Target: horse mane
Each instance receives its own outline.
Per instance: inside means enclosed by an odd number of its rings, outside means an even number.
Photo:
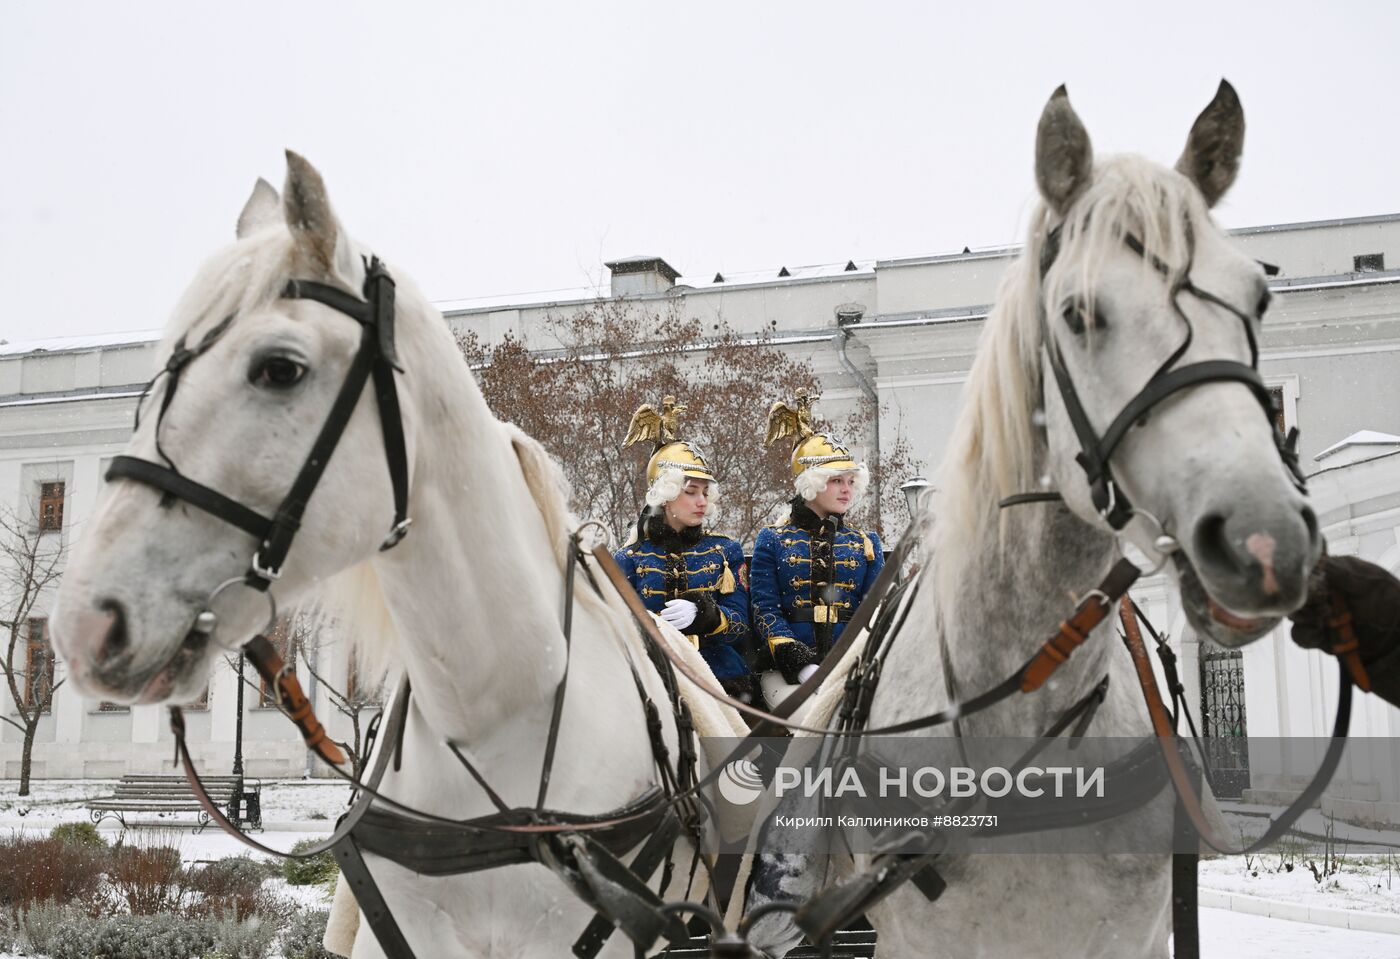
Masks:
[[[969,557],[978,555],[995,529],[1000,547],[999,499],[1017,493],[1044,489],[1044,481],[1036,473],[1044,440],[1035,416],[1042,405],[1040,303],[1060,304],[1071,291],[1091,295],[1103,264],[1122,249],[1125,234],[1131,233],[1143,243],[1142,269],[1162,284],[1150,265],[1154,257],[1177,271],[1190,263],[1191,236],[1213,228],[1200,192],[1185,176],[1135,155],[1108,156],[1096,164],[1092,181],[1062,219],[1041,201],[1033,213],[1024,250],[1003,276],[994,305],[986,321],[964,391],[963,406],[937,474],[939,494],[936,524],[929,513],[924,517],[935,554],[951,560],[936,564],[939,597],[949,598]],[[1050,232],[1058,227],[1058,254],[1042,285],[1040,266]]]
[[[194,346],[205,331],[229,316],[245,315],[264,307],[278,298],[286,281],[294,254],[292,239],[286,228],[261,230],[219,250],[205,260],[177,304],[164,332],[156,354],[163,364],[178,337],[185,336],[187,346]]]

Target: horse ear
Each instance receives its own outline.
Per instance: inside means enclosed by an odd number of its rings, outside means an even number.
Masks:
[[[1069,103],[1066,87],[1062,84],[1052,95],[1044,109],[1038,125],[1036,147],[1036,180],[1042,196],[1056,212],[1063,214],[1078,195],[1088,184],[1092,175],[1092,149],[1087,131]]]
[[[341,231],[330,205],[322,177],[310,163],[297,153],[287,149],[286,154],[288,167],[283,199],[283,212],[298,249],[306,253],[318,265],[328,272],[335,272],[337,242]]]
[[[264,179],[259,177],[238,219],[236,229],[236,238],[241,239],[277,221],[280,210],[280,198],[276,190]]]
[[[1245,127],[1243,110],[1235,90],[1227,80],[1222,79],[1214,98],[1197,118],[1190,132],[1185,150],[1175,166],[1177,170],[1192,180],[1200,189],[1208,206],[1214,206],[1233,183],[1238,173]]]

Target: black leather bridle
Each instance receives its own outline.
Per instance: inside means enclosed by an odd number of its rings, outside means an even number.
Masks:
[[[408,467],[405,441],[394,371],[401,371],[395,347],[395,282],[376,256],[367,260],[362,299],[333,286],[309,280],[289,279],[279,298],[313,300],[346,315],[361,325],[360,344],[332,406],[294,482],[271,518],[181,473],[160,445],[160,427],[174,397],[184,369],[210,349],[231,326],[235,315],[226,316],[191,348],[182,334],[163,369],[151,383],[163,376],[167,378],[156,421],[156,450],[168,465],[130,456],[115,456],[106,474],[106,480],[127,479],[147,485],[210,514],[252,535],[258,543],[242,582],[264,593],[279,576],[308,504],[351,417],[366,383],[373,377],[394,501],[394,523],[379,549],[390,549],[404,538],[411,522],[408,516]]]
[[[1260,404],[1272,427],[1277,412],[1272,397],[1258,370],[1259,350],[1252,318],[1226,300],[1195,285],[1190,278],[1195,246],[1189,221],[1184,225],[1187,232],[1188,262],[1179,275],[1155,255],[1147,253],[1140,239],[1131,233],[1123,235],[1124,244],[1170,282],[1169,303],[1186,328],[1186,336],[1100,436],[1088,418],[1048,322],[1049,309],[1042,296],[1040,318],[1042,337],[1054,379],[1081,448],[1075,459],[1086,473],[1094,506],[1114,530],[1122,530],[1137,512],[1115,479],[1109,460],[1132,426],[1145,421],[1152,409],[1176,392],[1204,383],[1233,381],[1245,385]],[[1190,346],[1195,332],[1190,320],[1181,307],[1179,298],[1184,293],[1224,309],[1242,322],[1250,347],[1250,364],[1229,360],[1206,360],[1175,367]],[[1275,426],[1275,445],[1297,488],[1305,493],[1305,483],[1296,452],[1297,432],[1294,428],[1285,438]],[[1060,226],[1049,232],[1039,263],[1042,283],[1060,252]],[[1009,497],[1002,505],[1061,498],[1059,493],[1030,493]]]

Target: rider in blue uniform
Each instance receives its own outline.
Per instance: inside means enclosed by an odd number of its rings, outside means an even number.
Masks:
[[[659,414],[647,403],[635,412],[624,447],[648,438],[656,444],[647,466],[648,489],[633,541],[616,553],[615,558],[648,609],[662,617],[691,639],[725,691],[736,698],[751,699],[753,692],[752,674],[738,648],[749,635],[747,580],[742,549],[736,541],[708,532],[716,513],[717,482],[701,454],[691,445],[676,438],[677,419],[685,408],[668,395]]]
[[[814,429],[810,406],[818,397],[799,389],[795,409],[778,400],[770,410],[767,445],[788,436],[796,437],[790,463],[797,492],[787,517],[758,533],[751,567],[751,604],[754,630],[768,645],[778,673],[764,673],[761,686],[766,700],[773,706],[814,670],[834,644],[880,572],[885,559],[878,534],[846,525],[844,515],[859,502],[869,482],[868,469],[827,433]]]

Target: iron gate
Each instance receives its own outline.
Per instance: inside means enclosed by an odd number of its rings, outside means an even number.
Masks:
[[[1202,644],[1200,662],[1202,736],[1207,760],[1212,770],[1212,785],[1217,797],[1237,799],[1250,784],[1247,742],[1242,652],[1211,649]]]

